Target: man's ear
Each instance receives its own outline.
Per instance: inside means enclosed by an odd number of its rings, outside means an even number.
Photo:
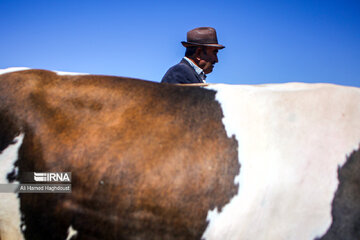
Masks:
[[[200,47],[197,47],[197,48],[194,55],[197,60],[199,61],[200,59],[201,54],[202,50]]]
[[[201,56],[200,55],[202,51],[201,47],[197,47],[196,52],[195,50],[195,55],[197,56]]]

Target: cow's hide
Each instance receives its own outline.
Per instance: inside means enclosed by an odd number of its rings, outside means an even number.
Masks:
[[[162,84],[127,78],[89,75],[73,75],[40,70],[29,70],[0,74],[0,143],[1,183],[20,181],[26,172],[72,172],[72,193],[62,194],[0,193],[0,239],[202,239],[254,239],[258,240],[299,239],[313,240],[360,239],[360,151],[360,89],[324,84],[303,84],[297,83],[255,86],[211,85],[205,88]]]

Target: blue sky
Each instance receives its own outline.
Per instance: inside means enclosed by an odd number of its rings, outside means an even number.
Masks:
[[[131,77],[159,82],[167,69],[181,60],[185,50],[179,42],[186,40],[186,31],[201,26],[211,26],[217,28],[219,43],[227,47],[218,53],[219,63],[215,65],[214,72],[208,75],[207,81],[211,83],[252,84],[291,82],[326,82],[360,87],[360,0],[340,0],[276,0],[272,1],[258,0],[218,1],[94,1],[66,0],[38,1],[0,0],[0,69],[15,66],[65,71],[112,75]]]

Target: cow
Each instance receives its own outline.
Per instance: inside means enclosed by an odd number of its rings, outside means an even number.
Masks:
[[[311,240],[360,239],[360,89],[330,84],[312,84],[296,83],[257,85],[235,85],[211,84],[204,86],[183,86],[156,83],[137,79],[98,75],[80,75],[43,70],[6,69],[0,72],[0,163],[1,183],[19,183],[26,172],[71,172],[72,193],[0,193],[0,239],[7,239],[110,239],[171,239],[237,240],[241,239],[260,240]]]

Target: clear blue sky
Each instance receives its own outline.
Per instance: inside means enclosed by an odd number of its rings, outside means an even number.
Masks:
[[[286,82],[327,82],[360,87],[360,0],[289,0],[185,1],[122,1],[38,0],[0,0],[0,68],[19,66],[33,68],[123,76],[159,81],[168,68],[180,61],[184,54],[184,49],[180,42],[186,39],[186,31],[201,26],[211,26],[217,29],[219,42],[227,47],[218,53],[219,63],[215,65],[214,72],[208,75],[208,83],[254,84]]]

